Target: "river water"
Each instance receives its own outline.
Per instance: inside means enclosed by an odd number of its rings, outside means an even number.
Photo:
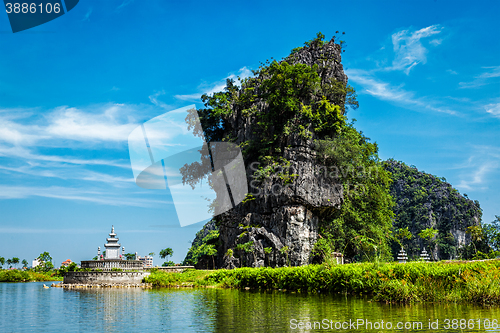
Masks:
[[[0,332],[194,332],[322,332],[326,331],[351,332],[467,332],[500,331],[494,328],[500,319],[500,307],[485,307],[469,305],[439,304],[394,305],[371,302],[369,298],[335,295],[287,293],[278,291],[261,292],[215,289],[152,289],[130,288],[108,289],[66,290],[59,288],[42,289],[43,283],[0,283]]]

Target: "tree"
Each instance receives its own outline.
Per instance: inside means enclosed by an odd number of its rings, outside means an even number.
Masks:
[[[16,264],[16,268],[17,268],[17,264],[19,264],[20,260],[18,257],[14,257],[12,258],[12,262],[15,266]]]
[[[44,252],[40,254],[38,258],[37,258],[40,263],[41,264],[37,266],[37,270],[41,270],[45,272],[47,272],[54,268],[54,266],[51,261],[52,261],[52,257],[50,256],[49,252]]]
[[[6,263],[7,261],[7,265],[10,269],[12,266],[12,259],[7,259]]]
[[[125,254],[124,255],[127,261],[128,260],[134,260],[135,258],[135,254],[129,253]]]
[[[155,253],[154,252],[150,252],[149,255],[149,256],[154,257],[155,255]]]
[[[168,267],[175,266],[175,263],[172,261],[165,261],[162,265],[162,267]]]
[[[494,216],[497,218],[489,224],[487,224],[483,225],[483,229],[485,238],[488,245],[492,250],[496,251],[500,251],[500,216]]]
[[[5,263],[5,258],[0,256],[0,268],[2,268],[2,267]]]
[[[406,239],[408,240],[412,238],[412,235],[408,228],[409,227],[407,227],[403,228],[397,229],[395,233],[394,232],[394,237],[401,247],[403,247],[404,240]]]
[[[272,251],[272,247],[266,247],[265,249],[264,247],[264,251],[266,254],[267,259],[268,263],[268,266],[270,266],[270,260],[269,255],[270,255]]]
[[[29,264],[27,260],[25,259],[23,259],[22,262],[23,268],[26,268],[28,265]]]
[[[37,259],[41,262],[47,262],[52,261],[52,257],[50,256],[49,252],[44,252],[42,253],[41,253]]]
[[[288,254],[289,252],[289,247],[287,246],[285,246],[281,248],[280,251],[281,254],[285,254],[286,256],[286,260],[287,266],[290,266]]]
[[[471,238],[471,241],[474,247],[475,253],[477,253],[477,250],[476,243],[482,240],[484,236],[483,235],[483,231],[481,227],[477,225],[472,225],[474,226],[469,226],[466,231],[466,233],[470,234]]]
[[[214,244],[209,244],[203,243],[198,249],[198,251],[200,255],[204,255],[211,256],[213,261],[213,269],[215,269],[215,262],[214,257],[217,253],[217,251]]]
[[[343,193],[343,202],[340,208],[334,210],[319,222],[319,233],[331,244],[332,250],[340,252],[342,251],[345,257],[359,260],[362,256],[368,259],[383,258],[388,260],[391,256],[387,236],[390,232],[394,215],[392,209],[394,203],[390,193],[391,176],[384,168],[378,157],[378,146],[370,141],[364,134],[354,128],[354,123],[342,125],[339,133],[330,138],[326,137],[322,140],[315,140],[319,162],[331,170],[330,177],[338,178],[341,182]]]
[[[437,230],[433,228],[425,228],[427,229],[423,229],[418,235],[428,246],[429,250],[431,253],[431,258],[432,256],[433,249],[432,245],[433,241],[432,241],[438,233],[438,230]]]
[[[165,248],[167,249],[162,249],[159,254],[160,258],[163,259],[171,257],[173,254],[173,250],[170,248]]]

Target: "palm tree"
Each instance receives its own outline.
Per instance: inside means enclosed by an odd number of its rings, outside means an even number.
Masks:
[[[17,268],[17,264],[19,264],[20,260],[18,257],[14,257],[12,258],[12,262],[15,266],[16,264],[16,268]]]

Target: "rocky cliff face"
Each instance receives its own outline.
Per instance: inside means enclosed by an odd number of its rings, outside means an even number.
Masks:
[[[323,212],[339,208],[342,200],[342,187],[331,179],[327,179],[321,171],[322,166],[317,164],[313,141],[315,134],[309,139],[305,139],[294,133],[284,137],[282,157],[289,162],[285,171],[292,179],[283,176],[283,167],[268,171],[265,176],[259,175],[259,163],[251,158],[246,160],[250,198],[229,212],[217,217],[220,230],[219,266],[227,268],[243,266],[264,266],[303,265],[310,262],[310,254],[318,236],[318,221]],[[317,64],[322,86],[336,81],[346,84],[347,80],[341,64],[341,47],[332,41],[320,47],[315,45],[303,48],[284,60],[291,64],[303,64],[311,67]],[[230,120],[231,135],[236,138],[236,143],[261,139],[259,130],[255,125],[259,121],[253,116],[244,116],[240,110],[236,110]],[[266,112],[268,106],[265,101],[256,101],[254,105],[258,109],[258,113]],[[228,249],[233,251],[233,256],[227,256]]]
[[[418,234],[422,229],[433,228],[439,232],[433,242],[432,254],[435,260],[456,258],[460,252],[470,241],[470,235],[466,233],[468,226],[479,225],[481,220],[481,209],[478,201],[473,201],[462,195],[443,179],[421,172],[417,168],[408,166],[401,162],[390,160],[385,163],[385,168],[392,173],[393,183],[391,187],[391,193],[396,204],[394,208],[395,217],[394,228],[408,228],[413,235],[412,239],[408,243],[408,251],[410,256],[418,256],[424,245]],[[393,253],[398,249],[394,246]]]
[[[345,103],[349,100],[348,82],[341,63],[341,47],[332,40],[326,43],[317,39],[296,50],[279,64],[274,62],[238,88],[229,81],[225,91],[203,99],[208,109],[198,110],[207,142],[226,141],[239,145],[242,149],[249,191],[247,198],[233,209],[216,217],[197,235],[192,247],[200,246],[204,237],[217,227],[219,232],[217,241],[208,245],[217,247],[216,267],[221,268],[233,268],[243,266],[295,266],[311,263],[311,252],[320,236],[317,232],[321,229],[324,242],[332,244],[326,252],[351,250],[350,260],[373,258],[383,252],[385,257],[391,255],[387,239],[392,224],[391,199],[388,188],[389,176],[378,161],[376,145],[367,143],[368,139],[346,124],[343,115]],[[397,162],[387,161],[384,167],[393,174],[393,182],[390,192],[395,201],[395,228],[408,228],[414,235],[409,245],[409,256],[418,256],[423,245],[417,234],[423,229],[433,227],[439,230],[432,253],[434,257],[447,259],[458,255],[459,249],[470,241],[465,231],[468,226],[480,223],[480,205],[459,195],[448,183]],[[339,171],[347,175],[347,182],[328,173],[329,168],[318,161],[348,167]],[[359,182],[366,191],[350,190],[349,180],[354,187]],[[320,150],[322,140],[330,142],[333,146],[325,150]],[[212,258],[200,257],[202,266],[209,266]],[[358,172],[356,168],[365,166],[378,172]],[[192,248],[186,258],[190,259],[195,252]],[[396,254],[400,249],[394,246],[391,251]]]

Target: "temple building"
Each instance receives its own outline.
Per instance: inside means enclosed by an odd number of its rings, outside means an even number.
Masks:
[[[109,238],[105,239],[107,240],[107,244],[104,245],[106,249],[105,255],[105,259],[120,259],[123,257],[120,253],[120,244],[118,244],[119,238],[115,237],[118,235],[114,232],[114,226],[112,226],[111,233],[109,234]]]
[[[106,271],[119,269],[120,270],[143,270],[143,262],[139,260],[124,260],[123,255],[126,247],[122,247],[120,254],[120,250],[121,244],[118,243],[119,239],[116,234],[113,225],[111,231],[106,239],[105,248],[105,253],[101,254],[101,249],[99,246],[97,260],[89,260],[81,262],[81,267],[96,270]]]

